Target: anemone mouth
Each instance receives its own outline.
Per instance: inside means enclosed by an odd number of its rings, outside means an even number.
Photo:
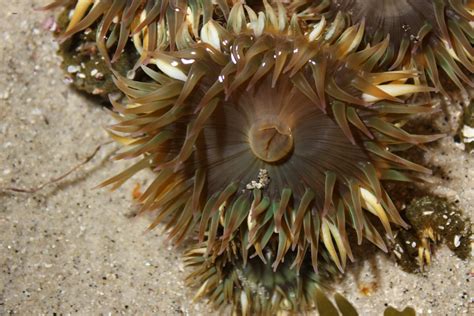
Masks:
[[[292,130],[275,116],[268,116],[252,124],[249,133],[249,144],[251,149],[255,156],[266,162],[277,162],[282,160],[290,154],[293,148],[293,137]]]

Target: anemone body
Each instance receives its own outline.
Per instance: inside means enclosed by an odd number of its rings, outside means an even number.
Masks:
[[[256,13],[237,4],[229,14],[231,18],[228,31],[208,24],[209,37],[192,47],[176,52],[156,52],[150,56],[150,64],[141,67],[153,81],[139,82],[117,76],[116,84],[128,97],[127,104],[114,103],[120,122],[111,128],[111,135],[128,146],[117,158],[144,157],[138,163],[102,184],[118,186],[139,170],[149,167],[156,169],[157,177],[142,196],[143,210],[156,210],[157,216],[151,227],[166,219],[170,237],[178,242],[196,230],[201,241],[206,238],[209,252],[214,249],[223,254],[236,234],[242,234],[242,247],[250,252],[242,257],[257,255],[265,262],[263,250],[274,236],[279,242],[272,266],[275,270],[291,248],[296,252],[293,266],[299,269],[306,254],[310,254],[316,271],[320,240],[339,269],[343,271],[347,258],[353,258],[345,228],[353,226],[359,243],[366,238],[386,251],[384,240],[372,222],[376,217],[390,237],[391,223],[406,226],[382,185],[381,180],[412,181],[420,173],[430,173],[428,169],[398,157],[390,150],[436,140],[440,135],[409,135],[395,123],[411,114],[430,110],[424,106],[406,106],[400,96],[430,89],[413,83],[414,72],[409,70],[373,74],[364,70],[368,63],[377,63],[386,50],[380,45],[357,51],[363,35],[363,25],[354,26],[333,38],[333,24],[304,35],[297,22],[287,23],[285,10],[281,7],[276,12],[268,5],[265,12]]]
[[[380,68],[400,69],[416,66],[424,75],[423,81],[432,83],[441,92],[447,95],[447,82],[454,83],[460,91],[465,91],[465,86],[473,86],[472,75],[474,68],[474,52],[472,46],[474,42],[474,29],[472,25],[474,18],[474,2],[470,0],[457,0],[453,1],[441,0],[432,1],[428,0],[405,0],[401,1],[395,0],[324,0],[308,5],[309,1],[297,1],[292,5],[295,12],[309,19],[317,19],[322,15],[329,20],[338,21],[341,31],[347,23],[365,23],[367,32],[364,39],[365,45],[373,45],[385,41],[387,48],[385,55],[380,61]]]

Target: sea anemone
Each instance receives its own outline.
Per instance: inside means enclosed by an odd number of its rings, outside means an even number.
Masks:
[[[274,271],[270,264],[254,258],[244,263],[239,249],[242,249],[241,245],[236,241],[220,255],[208,256],[206,243],[197,244],[185,253],[185,263],[194,271],[186,278],[189,285],[198,287],[194,300],[207,296],[216,309],[225,310],[229,305],[232,310],[232,315],[285,315],[285,313],[305,312],[317,308],[324,314],[338,310],[325,295],[327,291],[327,284],[337,272],[329,262],[327,257],[321,256],[318,273],[313,270],[310,260],[305,260],[298,274],[290,265],[292,257],[296,253],[287,253],[285,262]],[[355,312],[355,308],[340,295],[336,295],[336,302],[343,315],[355,315],[346,312]],[[272,262],[277,251],[270,246],[265,249],[266,262]]]
[[[98,24],[96,38],[99,50],[107,61],[116,62],[131,38],[138,51],[144,53],[158,49],[169,49],[174,50],[177,44],[186,43],[192,40],[199,32],[200,23],[206,23],[214,16],[228,17],[229,11],[229,6],[226,0],[219,0],[214,2],[194,0],[176,1],[134,0],[133,1],[117,0],[56,0],[43,8],[47,10],[63,6],[74,8],[68,26],[61,36],[61,39],[65,39],[88,28]],[[109,52],[114,49],[113,55],[110,61]]]
[[[273,239],[264,251],[266,262],[262,262],[259,258],[244,259],[246,254],[239,235],[231,242],[224,252],[217,254],[218,247],[209,253],[206,242],[195,244],[184,255],[185,264],[192,271],[186,279],[187,285],[198,288],[193,301],[206,297],[209,303],[222,314],[241,315],[292,315],[317,310],[319,315],[336,315],[349,316],[358,315],[356,308],[342,295],[334,290],[331,285],[339,274],[332,263],[329,254],[323,249],[319,254],[318,271],[314,271],[309,255],[305,258],[298,272],[290,265],[297,254],[290,251],[276,270],[271,266],[270,262],[274,261],[277,251],[278,241]],[[407,307],[401,312],[390,306],[384,311],[384,315],[416,316],[413,308]],[[333,299],[328,296],[332,291]]]
[[[357,23],[365,23],[366,32],[363,41],[367,46],[382,43],[387,46],[384,56],[379,61],[379,65],[383,68],[397,69],[410,68],[414,66],[425,74],[427,81],[431,81],[439,91],[447,95],[445,85],[440,78],[443,74],[453,82],[461,91],[465,91],[464,85],[474,86],[471,75],[474,71],[474,51],[472,46],[474,42],[474,30],[472,26],[474,19],[474,0],[418,0],[414,1],[384,0],[333,0],[309,1],[301,0],[290,4],[292,10],[303,18],[319,20],[324,15],[323,22],[327,19],[338,23],[340,32],[344,29],[346,24]]]
[[[186,279],[188,285],[198,288],[193,300],[198,300],[206,296],[213,307],[225,313],[230,306],[232,315],[284,315],[313,310],[317,308],[321,315],[339,315],[338,308],[343,315],[357,315],[355,308],[339,293],[335,293],[334,300],[337,307],[329,300],[326,294],[331,290],[330,285],[338,274],[327,252],[323,249],[318,255],[319,259],[317,272],[313,269],[310,256],[306,256],[299,270],[295,270],[291,264],[295,260],[296,252],[290,251],[276,270],[271,265],[277,255],[278,235],[273,235],[269,243],[264,249],[265,262],[256,257],[247,259],[246,248],[242,242],[245,238],[244,229],[239,232],[222,253],[217,244],[209,252],[208,241],[195,244],[185,253],[184,260],[187,267],[193,270]],[[220,221],[220,229],[224,228],[224,222]],[[210,232],[205,232],[208,237]]]
[[[419,173],[429,174],[430,170],[397,156],[394,151],[438,139],[443,135],[411,135],[401,128],[401,121],[411,114],[430,111],[430,107],[404,104],[399,97],[431,89],[413,83],[416,73],[410,70],[376,73],[365,71],[367,63],[377,62],[385,53],[386,45],[380,44],[357,52],[364,30],[364,24],[354,25],[336,36],[333,24],[317,25],[304,34],[295,17],[288,23],[282,5],[277,12],[267,5],[265,12],[256,13],[249,7],[237,3],[229,14],[229,32],[212,20],[203,26],[201,41],[190,48],[174,52],[154,52],[142,68],[152,81],[136,81],[116,75],[116,85],[127,95],[128,103],[113,102],[119,122],[110,128],[111,136],[127,146],[117,159],[142,157],[136,164],[102,184],[117,187],[143,168],[153,168],[157,176],[141,197],[142,211],[156,211],[156,217],[150,228],[166,219],[170,238],[179,242],[196,230],[200,241],[207,240],[208,253],[217,248],[217,254],[224,253],[237,232],[242,234],[243,261],[247,260],[247,252],[253,250],[265,264],[264,249],[274,237],[279,241],[272,265],[275,271],[287,253],[296,252],[292,266],[299,270],[308,252],[316,271],[320,238],[331,259],[341,271],[352,254],[346,230],[347,226],[354,228],[359,245],[365,237],[385,251],[385,242],[372,221],[377,217],[388,236],[392,235],[391,223],[407,227],[382,185],[381,180],[411,181],[417,179]]]

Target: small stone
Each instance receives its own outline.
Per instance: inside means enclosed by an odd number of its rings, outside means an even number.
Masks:
[[[97,72],[94,77],[98,80],[102,80],[104,78],[104,74],[100,72]]]
[[[5,91],[4,93],[0,95],[0,98],[4,100],[7,100],[9,98],[10,94],[8,91]]]
[[[92,92],[93,95],[98,95],[104,93],[104,90],[99,88],[94,88],[94,90]]]
[[[457,249],[460,246],[461,242],[460,243],[461,236],[459,235],[455,235],[454,238],[454,245]]]
[[[80,71],[80,66],[74,65],[69,65],[67,68],[67,72],[70,73],[76,73]]]

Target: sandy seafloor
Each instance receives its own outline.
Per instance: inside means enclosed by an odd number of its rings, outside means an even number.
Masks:
[[[136,180],[113,192],[92,189],[98,183],[128,166],[130,162],[112,163],[109,159],[114,147],[110,145],[100,151],[90,163],[64,180],[34,194],[0,194],[0,315],[13,314],[27,315],[56,314],[94,315],[99,314],[182,315],[207,315],[213,311],[204,303],[192,303],[193,290],[187,288],[184,281],[187,271],[181,260],[181,252],[168,245],[158,229],[145,234],[148,218],[130,218],[133,211],[131,192]],[[112,122],[111,118],[100,106],[71,90],[63,81],[64,76],[59,67],[60,60],[55,54],[57,45],[48,31],[43,29],[44,21],[53,14],[32,10],[48,1],[14,1],[0,0],[0,188],[7,186],[30,187],[61,174],[90,154],[96,145],[109,140],[102,127]],[[431,269],[423,275],[412,275],[403,272],[382,255],[364,264],[358,275],[350,268],[344,282],[337,286],[358,309],[361,315],[380,315],[387,304],[397,307],[414,306],[420,315],[455,315],[474,314],[472,263],[459,260],[444,247],[436,253]],[[457,201],[472,219],[474,211],[474,156],[464,153],[449,136],[426,158],[449,175],[433,186],[435,192]],[[357,287],[374,281],[378,285],[370,296],[363,295]]]

